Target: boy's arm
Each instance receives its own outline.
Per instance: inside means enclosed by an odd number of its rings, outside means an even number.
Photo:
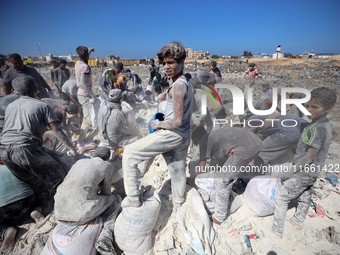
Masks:
[[[319,149],[309,146],[307,151],[306,155],[302,157],[300,161],[295,165],[295,171],[299,171],[303,169],[305,165],[308,165],[312,163],[316,155],[319,150]]]
[[[101,181],[102,186],[101,184],[101,190],[100,194],[103,195],[109,195],[113,194],[111,192],[111,187],[112,183],[111,182],[112,178],[109,177],[111,177],[109,173],[105,173],[105,176],[102,182]]]
[[[206,163],[207,159],[203,159],[201,160],[200,161],[199,165],[199,169],[200,170],[196,171],[196,175],[197,174],[205,173],[204,168],[206,165]]]
[[[152,129],[156,129],[160,128],[167,129],[174,129],[180,127],[182,124],[183,113],[183,109],[184,97],[186,93],[188,88],[187,87],[184,83],[180,82],[174,84],[172,88],[168,93],[170,93],[170,97],[172,97],[173,101],[174,116],[173,118],[166,121],[160,121],[158,120],[149,122]]]
[[[3,73],[3,95],[5,96],[11,94],[11,87],[12,89],[11,81],[12,81],[8,71],[7,71]]]
[[[78,108],[79,106],[81,110],[81,106],[78,100],[76,95],[69,94],[71,95],[69,96],[71,100],[74,104],[78,105]]]
[[[3,95],[6,96],[10,94],[11,94],[11,88],[7,86],[3,86]]]
[[[49,91],[51,91],[51,88],[47,83],[43,77],[41,77],[41,80],[44,87]]]
[[[62,142],[66,145],[73,156],[77,159],[79,158],[79,156],[77,152],[70,141],[66,136],[62,130],[57,122],[51,122],[47,125],[49,125],[54,135],[55,136]]]
[[[51,91],[51,88],[50,87],[42,76],[38,73],[40,77],[40,79],[44,87],[49,91]],[[36,69],[35,71],[37,72]]]
[[[259,74],[261,73],[256,69],[254,70],[256,70],[255,77],[256,78],[260,78]]]
[[[46,131],[43,136],[43,140],[42,145],[43,145],[48,141],[50,140],[51,141],[53,137],[53,135],[52,131]]]
[[[196,174],[204,173],[205,172],[204,169],[206,165],[207,159],[210,157],[207,155],[208,143],[208,138],[209,137],[205,136],[202,138],[201,139],[199,147],[200,153],[200,158],[199,169],[200,170],[196,171]]]

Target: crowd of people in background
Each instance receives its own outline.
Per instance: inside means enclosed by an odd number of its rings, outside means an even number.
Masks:
[[[99,234],[97,250],[114,252],[112,222],[120,208],[139,207],[143,204],[139,179],[143,178],[141,164],[160,154],[164,157],[170,173],[173,208],[181,207],[186,198],[186,164],[189,145],[200,147],[199,165],[202,170],[211,159],[221,166],[232,166],[238,169],[246,165],[270,165],[272,161],[292,149],[295,153],[292,163],[297,170],[278,191],[272,232],[282,238],[288,204],[292,199],[299,198],[297,210],[291,221],[293,225],[302,226],[310,204],[314,184],[320,173],[310,172],[306,166],[315,164],[323,168],[332,138],[332,130],[326,117],[336,102],[337,96],[334,91],[321,86],[312,90],[310,100],[304,105],[311,114],[308,121],[299,110],[296,115],[282,115],[279,108],[267,116],[253,115],[246,104],[244,116],[240,116],[240,120],[255,120],[252,124],[236,127],[212,126],[213,119],[220,114],[229,119],[233,116],[222,106],[223,114],[207,109],[208,114],[197,122],[193,120],[194,113],[201,110],[201,97],[197,95],[200,84],[215,84],[224,82],[216,61],[210,61],[211,72],[200,71],[195,60],[195,71],[189,74],[184,73],[186,55],[184,46],[177,41],[165,45],[157,54],[159,67],[153,58],[149,60],[149,78],[145,85],[138,73],[118,62],[106,70],[107,64],[96,59],[96,65],[103,73],[98,81],[93,79],[89,58],[94,49],[83,46],[77,47],[76,51],[80,59],[75,65],[75,77],[71,77],[66,60],[51,61],[51,85],[47,83],[35,68],[24,64],[20,54],[10,54],[8,66],[2,59],[1,70],[3,96],[0,100],[0,123],[1,129],[0,152],[0,238],[3,242],[0,252],[9,253],[15,245],[16,228],[32,217],[38,225],[54,209],[57,220],[70,226],[88,224],[101,216],[103,220],[102,236]],[[227,219],[230,193],[232,186],[241,175],[237,172],[216,177],[216,209],[211,221],[219,225]],[[146,106],[143,102],[158,106],[159,115],[149,122],[151,133],[143,138],[137,127],[134,114],[141,107]],[[254,107],[259,110],[270,109],[273,103],[271,85],[265,82],[261,87],[261,95],[254,103]],[[258,83],[259,73],[253,62],[245,72],[245,85],[251,87]],[[111,188],[119,186],[116,179],[117,161],[121,163],[124,200],[120,201]],[[268,119],[280,119],[273,125],[261,125],[255,121]],[[285,120],[299,123],[293,129],[279,124]],[[93,91],[96,84],[100,85],[100,96]],[[291,93],[291,98],[304,98],[304,96]],[[50,93],[52,88],[57,90],[57,94]],[[68,196],[72,189],[73,197]]]

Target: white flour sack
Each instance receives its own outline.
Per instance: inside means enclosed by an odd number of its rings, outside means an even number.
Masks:
[[[158,193],[151,189],[147,192],[143,194],[143,202],[142,206],[138,207],[131,207],[123,208],[122,212],[117,218],[114,230],[114,234],[116,242],[121,249],[126,252],[137,253],[142,253],[146,252],[151,249],[153,245],[152,240],[151,233],[156,223],[161,206],[161,201]]]
[[[95,243],[102,229],[102,218],[98,217],[93,221],[87,224],[78,226],[71,226],[67,224],[63,223],[59,223],[54,229],[51,233],[47,242],[43,250],[40,255],[49,255],[60,254],[67,255],[84,254],[93,255],[97,254],[95,247]]]
[[[254,216],[265,216],[273,214],[274,212],[276,201],[276,195],[279,189],[282,185],[281,178],[272,178],[256,177],[249,181],[249,182],[244,193],[244,203],[255,213]]]

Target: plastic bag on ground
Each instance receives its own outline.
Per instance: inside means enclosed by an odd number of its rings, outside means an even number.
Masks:
[[[309,210],[307,214],[310,218],[320,217],[321,218],[325,216],[326,214],[325,210],[324,209],[321,205],[317,204],[319,205],[316,205],[316,212],[315,214],[314,210]]]
[[[272,178],[256,177],[251,179],[248,184],[244,193],[244,203],[254,212],[254,216],[265,216],[273,214],[274,212],[276,201],[276,195],[279,189],[282,185],[281,178]]]
[[[152,189],[143,194],[143,204],[139,207],[129,207],[123,208],[122,212],[117,218],[114,230],[114,234],[117,245],[118,244],[119,248],[126,252],[136,253],[138,254],[146,252],[152,248],[153,244],[151,233],[156,223],[161,206],[161,201],[158,193]]]

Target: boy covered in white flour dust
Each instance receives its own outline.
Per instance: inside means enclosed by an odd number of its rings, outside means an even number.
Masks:
[[[329,121],[326,116],[335,104],[337,99],[336,93],[330,89],[325,87],[320,87],[312,90],[311,95],[311,99],[306,104],[306,108],[312,114],[308,117],[312,122],[305,128],[298,143],[296,153],[293,160],[293,166],[295,172],[291,178],[287,180],[279,190],[276,196],[276,205],[274,215],[274,220],[272,230],[279,237],[283,236],[284,225],[289,202],[298,197],[298,205],[294,215],[289,222],[298,227],[302,226],[310,206],[313,192],[313,185],[324,168],[326,159],[332,138],[332,133]]]
[[[186,55],[184,46],[178,42],[172,42],[167,44],[157,53],[160,63],[163,63],[164,70],[173,83],[166,91],[166,109],[164,121],[155,120],[150,122],[151,127],[155,132],[127,146],[124,151],[123,160],[124,185],[127,196],[122,203],[122,207],[138,207],[141,205],[140,196],[139,179],[141,176],[141,172],[138,168],[138,164],[157,155],[162,154],[169,168],[171,176],[172,195],[173,203],[175,208],[179,207],[185,201],[186,177],[186,160],[187,152],[190,141],[190,120],[192,111],[193,99],[193,92],[189,80],[183,75],[184,63]]]

